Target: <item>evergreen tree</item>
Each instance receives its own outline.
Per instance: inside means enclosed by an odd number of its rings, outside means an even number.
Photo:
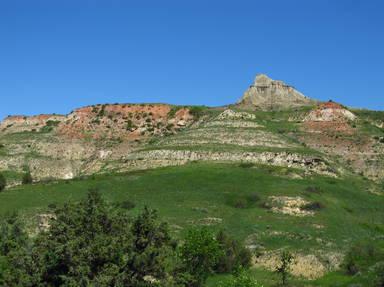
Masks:
[[[175,248],[166,225],[158,222],[157,213],[147,208],[133,220],[124,212],[114,210],[103,200],[98,192],[92,190],[84,201],[76,204],[67,204],[61,208],[56,208],[50,227],[46,232],[41,232],[34,240],[31,248],[15,248],[19,252],[13,256],[7,255],[7,263],[9,267],[4,274],[5,286],[130,286],[135,287],[148,286],[152,281],[162,285],[168,278],[167,262],[173,260],[171,251]]]
[[[217,234],[216,239],[220,246],[223,251],[222,255],[218,262],[217,266],[215,267],[215,271],[219,273],[230,273],[238,269],[242,268],[246,268],[250,267],[251,263],[252,255],[250,251],[238,241],[232,238],[226,233],[223,231],[221,231]]]

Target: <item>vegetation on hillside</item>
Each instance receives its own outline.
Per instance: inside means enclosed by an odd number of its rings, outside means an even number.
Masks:
[[[168,224],[160,221],[157,212],[145,207],[135,218],[123,211],[115,209],[103,199],[96,190],[89,192],[85,199],[75,204],[66,204],[62,207],[54,208],[48,227],[35,237],[30,237],[22,221],[14,214],[2,220],[0,226],[0,285],[5,286],[129,286],[135,287],[150,286],[201,287],[210,274],[217,272],[219,260],[228,261],[234,258],[225,256],[221,248],[222,241],[217,240],[208,229],[190,229],[182,244],[173,239],[169,230]],[[227,235],[222,234],[218,237],[231,241]],[[245,260],[235,254],[235,261]]]
[[[283,247],[294,254],[303,250],[310,253],[319,250],[326,252],[340,251],[347,255],[341,271],[330,273],[310,283],[314,286],[332,286],[336,279],[343,287],[354,283],[369,287],[380,278],[380,268],[383,258],[377,250],[382,250],[383,222],[384,203],[382,196],[369,193],[369,182],[360,178],[336,179],[320,176],[295,179],[291,175],[298,171],[291,169],[256,165],[243,167],[236,164],[193,163],[182,167],[173,167],[115,175],[100,175],[72,180],[15,187],[0,194],[0,212],[3,219],[6,214],[17,210],[21,213],[14,221],[21,225],[8,229],[27,236],[27,246],[39,246],[44,249],[43,245],[35,245],[45,232],[39,234],[35,239],[28,236],[35,233],[36,214],[61,214],[53,223],[50,230],[54,230],[59,218],[67,219],[73,216],[77,218],[75,223],[80,225],[81,208],[87,200],[87,190],[98,187],[102,196],[108,202],[103,204],[110,214],[106,218],[125,220],[129,237],[133,237],[131,226],[138,216],[142,217],[146,205],[159,210],[156,214],[168,223],[168,233],[172,243],[163,245],[170,251],[165,257],[167,277],[180,278],[177,284],[191,283],[194,275],[200,274],[201,282],[208,276],[207,286],[217,286],[241,279],[225,275],[231,273],[237,274],[237,269],[245,268],[244,274],[249,280],[265,287],[273,286],[281,280],[272,270],[248,268],[250,263],[243,259]],[[188,269],[181,258],[181,248],[187,241],[190,233],[195,234],[204,234],[224,251],[217,255],[220,260],[204,269],[209,273],[201,273],[192,268]],[[314,216],[296,217],[273,212],[268,199],[272,196],[302,197],[309,202],[319,203],[324,208],[315,210]],[[353,247],[351,252],[356,256],[348,256],[350,247],[364,237],[378,256],[372,258],[370,248],[363,252]],[[306,280],[290,276],[289,281],[293,286],[305,286]],[[74,233],[89,228],[83,224],[69,229]],[[358,266],[358,272],[354,274],[347,271],[347,266]],[[152,216],[154,226],[159,226],[162,220]],[[10,264],[3,257],[0,261],[3,269]],[[23,254],[23,262],[28,262],[30,257]],[[101,238],[108,240],[109,230]],[[256,249],[244,248],[243,243]],[[198,244],[192,239],[191,246]],[[79,251],[75,252],[80,256],[85,256]],[[94,246],[86,241],[85,246]],[[113,231],[115,235],[124,231]],[[17,245],[23,245],[21,239]],[[41,242],[48,242],[45,237]],[[370,260],[359,260],[364,257]],[[104,230],[99,226],[96,230]]]

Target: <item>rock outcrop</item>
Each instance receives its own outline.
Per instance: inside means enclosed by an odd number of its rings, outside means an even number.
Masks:
[[[90,106],[78,109],[69,114],[66,121],[57,128],[60,135],[65,135],[71,138],[87,138],[100,139],[104,138],[109,139],[133,140],[148,136],[168,134],[172,133],[188,125],[193,120],[193,116],[190,114],[188,109],[180,107],[176,110],[172,110],[172,106],[164,104],[147,104],[143,105],[127,104],[117,104],[113,105],[102,105]]]
[[[331,101],[329,102],[320,104],[307,115],[304,119],[304,126],[307,131],[312,132],[320,132],[333,133],[337,132],[350,134],[353,133],[353,129],[349,123],[354,121],[358,118],[354,114],[345,108],[341,105]]]
[[[332,170],[323,159],[316,157],[307,155],[303,155],[286,152],[260,152],[221,152],[201,151],[179,150],[152,150],[148,151],[140,151],[132,153],[125,157],[124,167],[128,169],[146,169],[149,167],[154,167],[180,165],[190,162],[195,161],[232,162],[245,162],[257,164],[264,164],[301,169],[310,174],[320,174],[332,177],[337,177],[336,171]]]
[[[148,136],[155,135],[171,134],[189,125],[193,119],[187,108],[179,107],[174,107],[164,104],[107,104],[101,105],[89,106],[77,109],[66,115],[50,115],[26,116],[9,116],[0,123],[0,133],[9,134],[23,132],[47,132],[56,131],[59,136],[65,136],[69,138],[76,139],[92,138],[95,139],[109,139],[132,140]]]
[[[357,118],[353,113],[348,110],[341,105],[331,101],[329,102],[320,104],[305,117],[304,121],[309,122],[309,121],[320,122],[342,122],[353,121]]]
[[[244,94],[240,101],[236,104],[242,108],[260,110],[281,110],[298,107],[312,105],[316,103],[316,101],[305,96],[290,86],[281,81],[273,80],[263,74],[258,74],[254,82]]]

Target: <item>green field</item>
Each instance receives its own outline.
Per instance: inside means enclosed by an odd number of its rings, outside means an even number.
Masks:
[[[17,211],[32,225],[36,214],[49,212],[49,205],[59,205],[67,201],[77,201],[84,197],[89,189],[97,188],[107,200],[113,203],[129,200],[137,205],[131,212],[136,213],[145,205],[158,210],[162,219],[170,223],[172,231],[176,237],[181,237],[189,227],[208,224],[212,230],[226,229],[232,236],[244,241],[253,236],[255,244],[269,250],[285,248],[304,253],[309,253],[317,250],[344,251],[355,241],[379,238],[384,235],[384,197],[369,192],[372,183],[360,177],[338,179],[318,176],[301,179],[293,179],[290,175],[299,172],[291,169],[266,166],[252,166],[232,164],[192,163],[181,167],[169,167],[145,171],[114,175],[98,175],[80,179],[47,183],[16,187],[0,193],[0,214],[4,214]],[[309,202],[318,202],[322,208],[315,211],[315,216],[299,217],[275,213],[265,206],[271,196],[299,196]],[[325,278],[312,282],[313,286],[349,286],[340,283],[356,280],[337,274],[329,274]],[[258,269],[249,271],[267,286],[275,281],[275,276],[268,271]],[[216,277],[207,283],[213,285],[222,277]],[[331,282],[337,277],[343,278],[338,280],[341,285],[335,285]],[[246,204],[243,206],[235,206],[238,202]],[[297,280],[304,284],[305,280]],[[315,226],[322,226],[321,230]],[[248,202],[249,197],[254,199]]]

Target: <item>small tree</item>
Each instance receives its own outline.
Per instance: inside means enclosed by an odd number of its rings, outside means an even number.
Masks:
[[[22,180],[22,184],[31,184],[33,183],[33,179],[31,174],[30,171],[27,171],[23,176]]]
[[[3,174],[1,172],[0,174],[0,191],[3,191],[5,189],[6,185],[6,180]]]
[[[180,275],[176,275],[184,282],[179,282],[182,284],[189,287],[199,287],[203,285],[209,275],[213,273],[213,269],[222,255],[219,244],[212,234],[206,229],[192,229],[187,234],[184,245],[181,248],[180,252],[182,264]]]
[[[283,251],[280,258],[280,264],[276,269],[276,273],[280,275],[281,277],[281,286],[288,286],[288,280],[289,272],[289,268],[293,260],[293,255],[288,251]]]
[[[242,244],[238,241],[232,238],[226,233],[224,231],[220,231],[217,235],[216,238],[222,250],[224,251],[216,267],[215,266],[215,271],[219,273],[230,273],[238,269],[243,268],[247,268],[251,266],[252,255],[250,251]]]

